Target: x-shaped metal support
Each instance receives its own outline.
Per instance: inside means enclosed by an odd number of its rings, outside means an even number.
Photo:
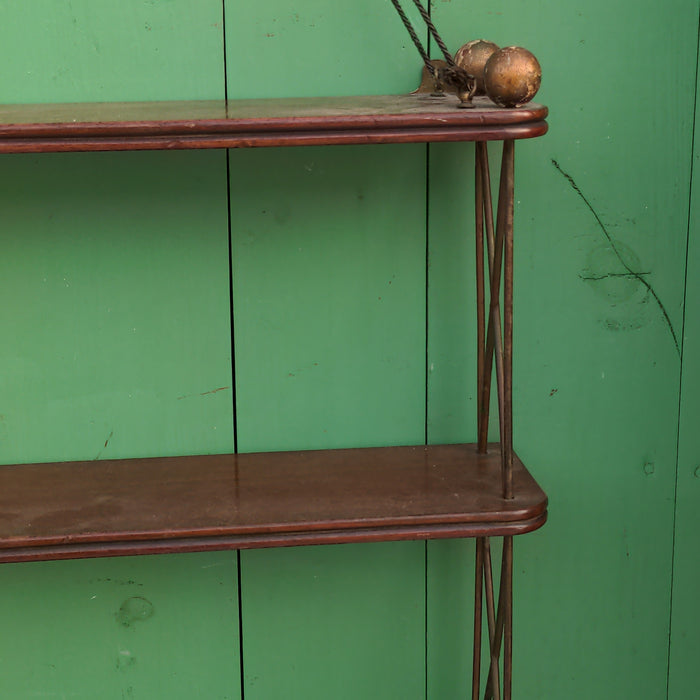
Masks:
[[[478,450],[483,453],[487,451],[490,397],[493,365],[495,364],[498,398],[502,488],[503,499],[513,498],[512,473],[513,458],[512,427],[513,274],[514,147],[514,141],[506,139],[503,143],[498,201],[495,228],[494,224],[487,142],[477,142],[475,187],[476,221],[477,343],[477,378]],[[513,538],[507,535],[503,540],[503,546],[498,601],[495,600],[490,538],[477,538],[476,559],[472,700],[479,700],[481,684],[482,614],[485,601],[488,628],[489,668],[483,700],[511,700],[512,684],[512,604]],[[487,312],[484,260],[488,258],[489,296]],[[501,651],[503,651],[503,671],[501,679],[500,665]]]
[[[485,598],[488,630],[489,665],[484,700],[511,700],[512,684],[512,585],[513,563],[513,536],[505,536],[503,540],[499,593],[497,605],[495,599],[490,537],[477,538],[476,547],[475,601],[474,614],[474,642],[472,688],[472,700],[479,700],[481,683],[481,666],[483,611],[483,603]],[[503,667],[502,682],[499,662],[501,654],[503,648]]]

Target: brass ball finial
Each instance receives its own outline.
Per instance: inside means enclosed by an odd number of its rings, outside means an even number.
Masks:
[[[476,81],[475,95],[485,95],[484,76],[484,69],[487,61],[493,53],[500,49],[495,43],[482,39],[478,39],[470,41],[462,46],[456,53],[454,57],[455,64],[474,77]]]
[[[486,63],[484,71],[484,80],[486,93],[491,100],[498,105],[511,108],[521,106],[532,100],[541,85],[541,67],[535,56],[529,51],[521,47],[511,46],[499,50],[492,55]]]

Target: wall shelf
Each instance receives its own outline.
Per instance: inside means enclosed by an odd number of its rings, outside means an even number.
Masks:
[[[0,562],[25,561],[316,544],[463,537],[477,538],[472,698],[479,697],[482,636],[482,607],[486,608],[490,662],[485,696],[511,697],[513,536],[537,529],[547,520],[547,497],[512,450],[512,383],[514,140],[544,135],[548,108],[533,103],[513,110],[497,108],[485,98],[476,98],[472,109],[459,109],[456,96],[411,95],[228,101],[29,105],[0,106],[0,153],[150,150],[476,141],[475,201],[478,369],[477,373],[478,444],[469,445],[416,446],[15,465],[0,467]],[[487,144],[490,140],[503,142],[497,210],[494,216]],[[499,443],[487,445],[491,383],[495,366],[499,415]],[[489,540],[503,536],[500,591],[496,602]]]
[[[436,142],[516,139],[536,137],[546,133],[547,108],[533,103],[515,111],[497,108],[485,98],[475,98],[475,109],[458,109],[456,96],[435,98],[425,94],[326,98],[297,98],[227,101],[10,105],[0,106],[0,153],[131,150],[153,150],[427,142]]]
[[[478,454],[475,445],[352,449],[96,461],[8,466],[0,468],[0,562],[267,547],[295,545],[520,534],[538,528],[546,519],[546,497],[518,459],[515,470],[516,498],[504,502],[500,492],[500,464],[496,445],[485,455]]]

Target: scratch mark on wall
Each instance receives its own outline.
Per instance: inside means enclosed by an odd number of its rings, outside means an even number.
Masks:
[[[555,159],[551,159],[552,164],[557,170],[569,183],[571,187],[582,200],[593,216],[601,231],[607,240],[613,252],[626,272],[619,275],[607,275],[600,278],[616,276],[626,276],[638,280],[647,290],[652,296],[656,302],[662,314],[666,324],[671,334],[677,353],[680,357],[680,348],[677,336],[667,311],[654,289],[644,277],[648,272],[642,273],[632,270],[625,261],[620,252],[618,247],[610,235],[597,212],[577,184],[572,176],[561,168],[559,164]]]
[[[176,398],[180,400],[200,396],[204,396],[217,393],[223,391],[230,389],[229,385],[196,394],[183,395]]]
[[[117,585],[124,586],[135,586],[142,587],[145,585],[132,579],[113,579],[109,577],[103,577],[101,578],[92,579],[89,583],[113,583]]]
[[[95,460],[99,459],[104,451],[107,447],[110,441],[114,434],[114,431],[112,430],[106,439],[103,446],[99,451],[95,458]]]
[[[200,568],[204,569],[209,569],[211,568],[224,566],[228,563],[226,562],[217,562],[212,564],[204,565]]]
[[[294,369],[287,374],[288,377],[295,377],[299,374],[305,371],[314,367],[318,367],[320,363],[316,362],[311,363],[313,364],[307,366]]]

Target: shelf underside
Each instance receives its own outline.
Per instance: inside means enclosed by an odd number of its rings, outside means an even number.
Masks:
[[[499,108],[484,97],[475,97],[473,109],[459,109],[456,96],[433,97],[426,94],[321,98],[289,98],[252,100],[13,105],[0,105],[0,153],[130,150],[153,150],[290,146],[496,140],[531,138],[546,133],[547,107],[533,103],[514,109]]]
[[[546,520],[547,498],[517,457],[514,466],[515,499],[505,501],[501,498],[500,461],[497,445],[491,445],[488,454],[479,456],[474,445],[449,445],[198,456],[0,466],[0,562],[23,561],[337,543],[520,534],[539,528]]]

